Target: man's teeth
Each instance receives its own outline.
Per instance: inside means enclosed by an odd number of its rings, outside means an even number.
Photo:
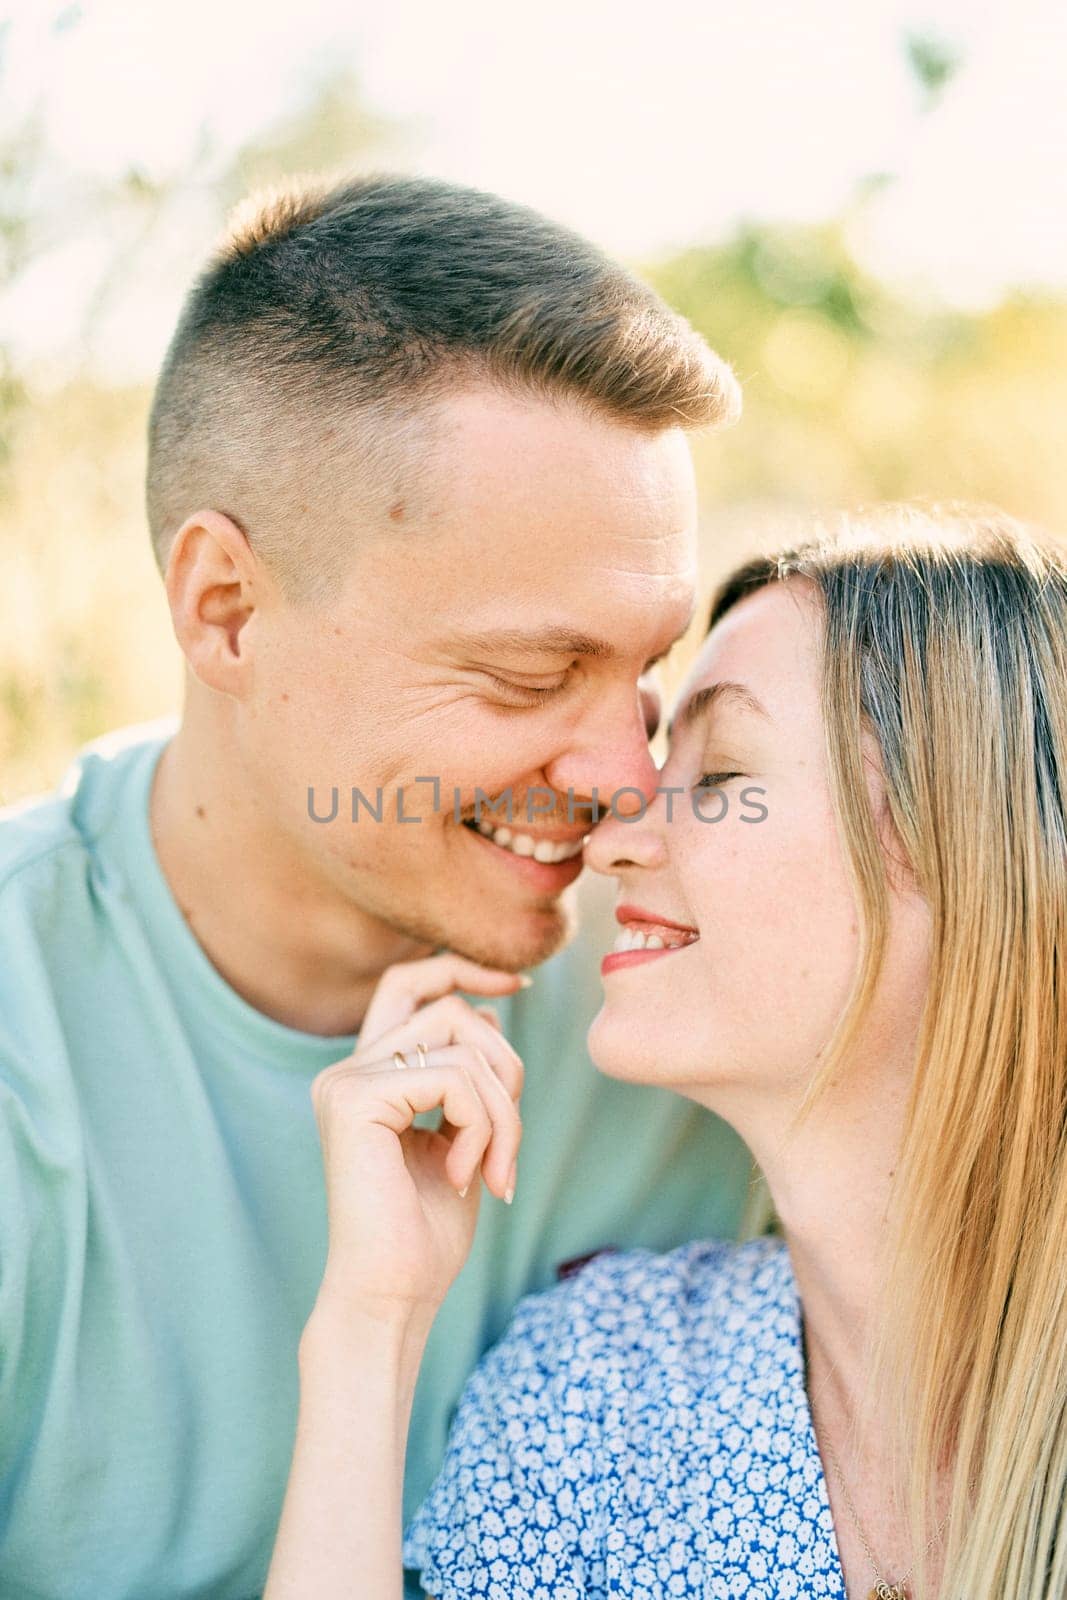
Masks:
[[[623,953],[628,951],[644,949],[656,950],[681,948],[696,941],[698,934],[674,929],[664,929],[660,932],[650,933],[635,926],[623,927],[616,938],[613,948],[613,953]]]
[[[557,863],[577,857],[583,849],[584,840],[560,841],[538,840],[527,834],[516,832],[506,826],[496,827],[484,819],[474,824],[478,831],[503,848],[522,857],[529,857],[541,863]]]

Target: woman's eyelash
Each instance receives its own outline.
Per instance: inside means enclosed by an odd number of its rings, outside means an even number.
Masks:
[[[742,775],[739,771],[720,771],[718,772],[709,772],[702,775],[698,781],[696,787],[718,787],[721,783]]]

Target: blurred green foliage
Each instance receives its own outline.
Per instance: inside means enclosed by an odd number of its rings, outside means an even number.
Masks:
[[[754,549],[782,542],[811,513],[901,496],[985,501],[1055,528],[1067,520],[1067,470],[1061,430],[1067,411],[1067,303],[1021,292],[988,311],[965,314],[893,289],[858,263],[850,244],[857,213],[889,175],[860,188],[847,215],[818,226],[743,225],[731,237],[650,265],[646,274],[734,366],[744,386],[745,414],[735,431],[694,440],[704,508],[703,540],[707,583]],[[7,456],[0,459],[0,565],[6,622],[0,641],[0,802],[53,782],[78,743],[106,729],[178,707],[181,667],[143,519],[142,490],[148,387],[109,388],[83,374],[47,389],[0,363],[0,430]],[[250,187],[298,170],[378,161],[387,130],[364,109],[356,85],[345,75],[324,80],[304,115],[272,127],[209,179],[217,214]],[[32,126],[0,153],[0,274],[10,279],[32,254],[38,229],[30,177],[46,155]],[[145,230],[164,216],[182,175],[169,188],[130,171],[116,195],[100,197],[99,227],[134,209]],[[931,102],[950,79],[958,59],[942,41],[914,35],[904,41],[919,90]]]
[[[906,30],[903,39],[905,56],[923,98],[924,109],[931,109],[962,63],[962,53],[955,43],[942,34],[931,29]]]
[[[1067,480],[1058,437],[1067,408],[1067,305],[1051,297],[1017,293],[987,312],[968,314],[900,295],[859,267],[849,251],[844,222],[812,228],[746,227],[722,246],[687,251],[650,274],[662,292],[736,368],[746,394],[743,420],[732,436],[697,441],[708,517],[709,554],[716,565],[714,522],[729,507],[731,528],[746,509],[762,520],[877,500],[916,497],[1002,503],[1014,513],[1057,527],[1067,506]]]

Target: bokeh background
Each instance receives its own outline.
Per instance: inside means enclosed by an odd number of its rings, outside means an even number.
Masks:
[[[638,268],[733,362],[745,388],[745,419],[729,434],[698,441],[706,583],[751,549],[778,540],[806,516],[884,498],[989,500],[1056,531],[1067,528],[1067,19],[1062,0],[931,0],[916,11],[889,0],[766,0],[758,7],[712,0],[542,0],[536,9],[475,0],[393,0],[372,10],[333,0],[184,0],[180,7],[135,0],[29,1],[0,11],[0,803],[54,783],[77,745],[108,728],[178,708],[180,663],[149,548],[142,504],[145,423],[153,379],[188,283],[234,203],[251,188],[304,170],[417,169],[500,191],[575,225]]]

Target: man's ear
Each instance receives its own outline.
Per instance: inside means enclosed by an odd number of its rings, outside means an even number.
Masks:
[[[187,519],[172,541],[164,580],[176,638],[194,674],[204,684],[220,692],[240,697],[248,684],[250,664],[250,629],[257,602],[257,585],[262,588],[265,574],[242,529],[230,518],[216,510],[199,510]]]

